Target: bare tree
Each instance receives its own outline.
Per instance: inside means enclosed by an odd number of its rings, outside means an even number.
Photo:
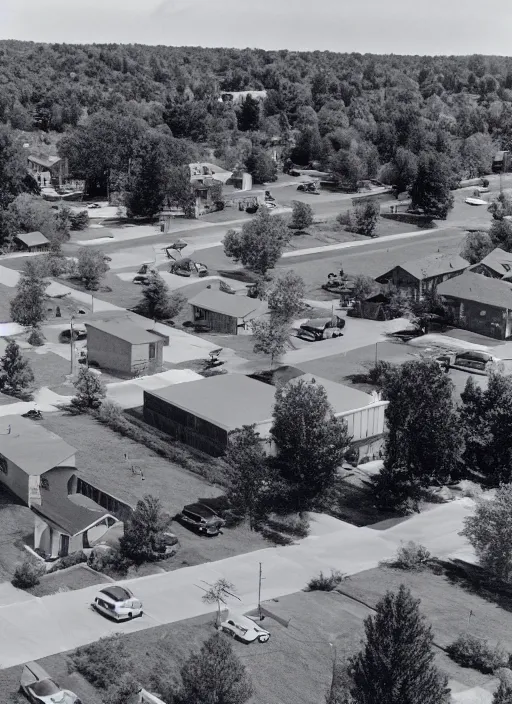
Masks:
[[[205,591],[201,601],[207,604],[217,604],[217,611],[216,626],[220,625],[221,619],[221,604],[227,605],[227,598],[232,597],[241,600],[235,593],[235,586],[231,583],[223,578],[221,578],[211,585],[208,585],[209,589]]]

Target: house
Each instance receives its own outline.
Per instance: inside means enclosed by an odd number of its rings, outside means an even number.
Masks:
[[[450,309],[457,324],[462,328],[490,337],[500,339],[509,339],[512,335],[512,284],[501,280],[495,279],[470,272],[465,273],[439,285],[437,291]]]
[[[222,188],[232,177],[232,172],[224,169],[212,163],[207,162],[189,163],[191,182],[194,188],[196,200],[195,209],[195,218],[200,217],[202,215],[219,209],[219,202],[222,201]]]
[[[140,326],[125,319],[112,319],[105,321],[86,322],[87,336],[87,352],[89,365],[96,365],[102,368],[129,375],[153,373],[160,370],[162,366],[164,341],[163,337],[152,332],[145,330]]]
[[[500,279],[507,276],[512,273],[512,254],[505,251],[500,248],[496,248],[478,263],[469,267],[468,271],[490,277]]]
[[[506,172],[510,170],[510,166],[511,156],[509,151],[500,151],[495,154],[492,164],[492,169],[493,173],[500,173]]]
[[[255,100],[259,101],[263,101],[267,96],[267,90],[249,90],[247,91],[227,91],[223,92],[219,98],[219,102],[228,102],[234,105],[239,105],[246,100],[249,95]]]
[[[73,490],[77,482],[76,470],[67,468],[53,469],[40,491],[40,499],[31,504],[31,510],[35,514],[34,537],[34,549],[48,559],[63,557],[80,550],[92,548],[99,543],[109,541],[109,534],[119,538],[123,533],[123,523],[117,517],[88,496]]]
[[[67,159],[63,159],[58,156],[47,156],[39,154],[37,155],[28,155],[28,168],[29,172],[36,180],[39,186],[42,187],[53,185],[62,186],[64,181],[68,178],[68,164]]]
[[[268,311],[267,303],[246,296],[229,294],[211,289],[205,289],[189,300],[192,311],[192,317],[195,323],[203,323],[209,326],[212,331],[233,335],[249,331],[251,321],[263,315]]]
[[[27,233],[20,233],[15,236],[16,243],[20,249],[30,252],[37,252],[46,251],[49,249],[50,243],[48,239],[39,231]]]
[[[358,317],[375,320],[385,320],[388,318],[386,310],[391,301],[390,295],[380,292],[366,298],[362,301],[356,301],[346,314],[352,317]]]
[[[459,275],[470,266],[468,262],[458,255],[451,255],[438,254],[406,262],[395,267],[375,278],[378,283],[385,284],[398,288],[407,295],[416,300],[420,300],[426,291],[435,289],[442,282]]]
[[[16,415],[9,415],[0,417],[0,482],[25,503],[29,506],[38,501],[40,496],[41,477],[51,470],[61,467],[74,468],[76,450],[58,436],[32,421]]]
[[[270,432],[276,387],[241,374],[228,374],[205,378],[159,389],[144,392],[144,417],[145,421],[185,443],[214,456],[221,456],[226,449],[229,432],[246,425],[255,425],[257,431],[266,443],[266,448],[269,453],[274,451],[270,439]],[[323,385],[336,415],[346,421],[356,447],[382,437],[384,429],[384,413],[387,403],[354,389],[323,379],[299,372],[298,376],[287,383],[295,383],[299,377],[310,383],[317,383]]]

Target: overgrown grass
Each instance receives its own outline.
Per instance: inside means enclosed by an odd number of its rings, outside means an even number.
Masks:
[[[331,570],[331,575],[326,575],[321,571],[318,576],[311,578],[307,585],[306,591],[323,591],[330,592],[335,590],[346,578],[344,574],[337,570]]]

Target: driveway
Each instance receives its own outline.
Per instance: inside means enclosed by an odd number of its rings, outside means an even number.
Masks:
[[[0,663],[4,668],[59,652],[63,652],[114,633],[142,630],[166,623],[170,623],[212,612],[212,607],[202,602],[203,587],[223,577],[233,583],[241,600],[240,608],[246,611],[257,606],[259,566],[261,562],[264,579],[261,600],[277,598],[302,590],[310,578],[323,570],[338,569],[348,575],[376,567],[381,560],[391,558],[403,540],[415,539],[441,558],[463,553],[471,558],[466,541],[458,535],[465,517],[473,510],[474,502],[467,498],[434,508],[425,514],[414,516],[391,529],[378,531],[367,528],[358,528],[340,521],[319,521],[318,527],[313,524],[313,535],[291,546],[265,549],[219,561],[181,569],[173,572],[125,581],[145,605],[145,614],[141,619],[123,624],[114,624],[92,611],[89,606],[97,591],[97,587],[26,600],[25,592],[21,596],[23,602],[0,607]]]

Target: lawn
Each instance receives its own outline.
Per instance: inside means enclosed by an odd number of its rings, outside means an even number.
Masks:
[[[10,302],[15,294],[15,289],[4,285],[0,283],[0,323],[11,322],[10,309]]]
[[[0,582],[12,580],[16,565],[23,562],[27,555],[23,543],[32,541],[34,526],[34,516],[30,509],[22,504],[23,503],[0,484]]]
[[[83,565],[80,564],[63,570],[59,570],[53,573],[44,575],[41,579],[39,584],[32,588],[27,590],[31,594],[36,597],[41,597],[61,592],[77,590],[96,585],[101,585],[110,581],[106,578]]]
[[[147,494],[158,496],[167,512],[173,517],[186,505],[203,498],[221,495],[220,489],[211,485],[199,476],[161,457],[143,445],[126,438],[102,425],[88,415],[76,417],[67,414],[56,413],[45,416],[43,424],[77,449],[77,467],[85,479],[131,505]],[[223,535],[213,539],[200,536],[173,522],[171,529],[179,536],[181,548],[175,559],[161,564],[166,569],[217,560],[267,547],[268,543],[258,534],[250,531],[242,526],[235,529],[225,529]],[[134,474],[131,469],[132,464],[143,470],[144,480],[139,473]],[[191,453],[191,461],[196,461]]]

